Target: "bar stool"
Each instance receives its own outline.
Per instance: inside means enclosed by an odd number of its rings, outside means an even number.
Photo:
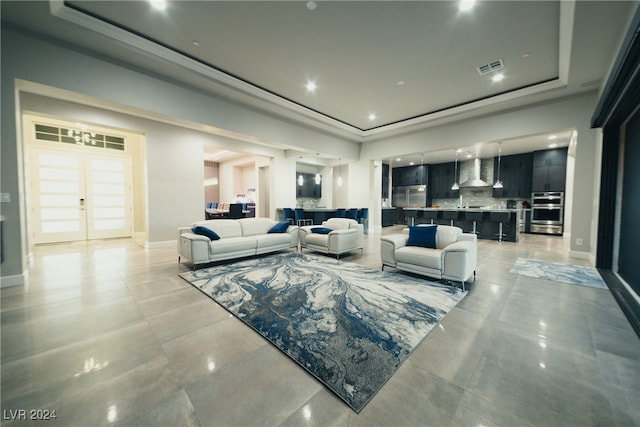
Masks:
[[[368,208],[363,208],[358,211],[358,222],[364,226],[364,234],[368,234]]]
[[[304,213],[304,209],[300,208],[295,208],[294,214],[297,226],[306,225],[313,225],[313,220],[311,219],[305,219]]]
[[[293,225],[295,221],[295,216],[292,208],[283,208],[283,212],[284,220],[287,221]]]
[[[358,213],[358,209],[356,208],[351,208],[345,212],[345,218],[357,220]]]
[[[410,210],[405,210],[405,217],[407,220],[407,225],[410,226],[414,226],[415,224],[415,220],[418,211],[416,209]]]
[[[472,232],[473,234],[477,234],[481,233],[477,230],[477,221],[482,221],[483,217],[483,212],[479,211],[465,211],[465,220],[469,221],[473,221],[473,225]]]
[[[434,224],[434,220],[437,219],[438,213],[438,211],[436,210],[427,210],[423,211],[423,216],[425,219],[430,220],[430,224]]]
[[[492,222],[498,222],[499,224],[498,240],[501,242],[506,235],[503,231],[503,223],[507,223],[510,221],[511,213],[510,211],[491,211],[490,218]]]
[[[445,220],[449,220],[451,226],[454,226],[454,221],[459,219],[459,212],[456,210],[446,210],[442,212],[443,214],[443,219]]]

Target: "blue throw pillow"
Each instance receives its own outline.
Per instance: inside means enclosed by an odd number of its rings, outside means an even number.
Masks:
[[[314,227],[312,228],[311,229],[312,233],[327,234],[328,234],[332,231],[334,231],[330,228],[326,227]]]
[[[428,248],[436,248],[436,237],[437,225],[431,225],[429,226],[415,226],[409,227],[409,237],[407,242],[407,246],[416,246]]]
[[[290,225],[292,225],[287,221],[283,221],[285,222],[279,222],[272,227],[268,232],[269,233],[285,233]]]
[[[219,240],[220,236],[214,231],[206,227],[202,226],[197,226],[192,228],[192,232],[195,234],[202,235],[207,237],[211,240]]]

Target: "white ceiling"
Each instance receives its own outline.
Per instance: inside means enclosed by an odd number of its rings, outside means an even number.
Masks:
[[[169,1],[165,11],[154,10],[146,1],[122,1],[16,2],[2,1],[2,20],[72,44],[198,88],[327,130],[349,134],[365,144],[368,138],[399,132],[408,127],[427,126],[434,120],[455,120],[597,89],[607,73],[637,1],[479,1],[471,12],[459,12],[457,1],[317,1],[315,10],[308,10],[305,1]],[[476,67],[497,59],[504,61],[504,81],[492,82],[493,73],[480,76]],[[528,137],[514,145],[519,151],[545,148],[547,134]],[[497,142],[461,148],[482,157],[496,154]],[[451,151],[429,154],[443,161],[451,160]],[[568,142],[569,130],[549,129],[555,133],[565,132],[559,142]],[[307,81],[314,81],[318,87],[312,94],[305,89]],[[507,140],[503,145],[503,153],[510,148]],[[376,113],[376,120],[367,119],[370,113]]]

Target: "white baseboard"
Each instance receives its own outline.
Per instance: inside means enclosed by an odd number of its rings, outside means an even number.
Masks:
[[[25,278],[24,274],[19,274],[21,275],[6,276],[2,276],[0,279],[0,288],[6,288],[10,287],[21,286],[25,284]]]
[[[586,259],[589,261],[590,265],[595,265],[595,260],[593,255],[591,252],[577,251],[569,251],[569,256],[575,258],[582,259]]]
[[[164,247],[171,245],[175,246],[177,249],[177,244],[176,240],[168,240],[170,241],[151,242],[145,241],[144,246],[145,248]]]

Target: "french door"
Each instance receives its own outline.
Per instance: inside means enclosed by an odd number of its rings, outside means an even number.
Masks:
[[[34,244],[62,242],[132,236],[132,205],[131,164],[128,156],[120,156],[52,149],[37,147],[30,147],[30,186],[29,197],[31,218],[30,223],[31,236]]]

